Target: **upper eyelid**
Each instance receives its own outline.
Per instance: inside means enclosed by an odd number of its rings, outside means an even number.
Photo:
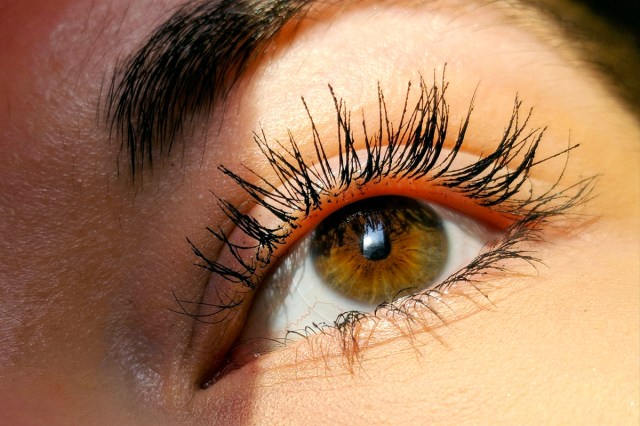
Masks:
[[[498,147],[471,164],[453,167],[454,161],[462,146],[471,114],[472,106],[458,133],[454,146],[449,153],[442,153],[448,127],[447,106],[443,91],[435,84],[429,87],[422,81],[419,90],[421,94],[415,104],[409,100],[410,85],[407,91],[405,110],[411,112],[399,115],[405,127],[392,123],[384,105],[384,96],[379,88],[381,122],[386,122],[388,127],[395,130],[390,140],[384,141],[385,127],[378,130],[380,136],[369,139],[371,148],[368,161],[380,161],[369,169],[368,164],[353,163],[355,144],[345,139],[340,143],[343,157],[335,171],[329,165],[321,140],[314,137],[317,159],[304,158],[292,136],[290,150],[278,142],[275,148],[268,145],[265,134],[256,135],[256,141],[276,174],[270,180],[256,176],[258,182],[252,182],[221,166],[221,170],[231,178],[244,190],[246,199],[253,199],[257,206],[278,220],[275,225],[258,221],[252,212],[245,212],[224,199],[220,199],[220,207],[244,237],[239,239],[219,228],[210,230],[213,237],[226,247],[226,261],[210,260],[192,244],[193,252],[204,262],[201,266],[226,280],[240,283],[251,289],[256,288],[257,271],[264,270],[279,247],[289,242],[289,238],[310,213],[317,211],[333,192],[347,191],[350,187],[361,188],[379,177],[391,178],[397,176],[414,180],[424,177],[485,207],[502,214],[541,221],[565,211],[568,207],[586,200],[593,186],[595,178],[586,178],[566,188],[559,187],[564,168],[559,174],[557,181],[549,183],[547,191],[518,197],[522,184],[528,181],[530,169],[561,154],[568,155],[576,146],[570,146],[549,157],[537,158],[536,151],[543,134],[542,130],[528,127],[530,114],[519,120],[520,101],[515,101],[513,112]],[[351,134],[348,108],[334,96],[334,102],[342,135]],[[285,186],[284,191],[273,193],[279,183]],[[246,259],[238,253],[249,253]],[[434,128],[441,131],[431,133]]]

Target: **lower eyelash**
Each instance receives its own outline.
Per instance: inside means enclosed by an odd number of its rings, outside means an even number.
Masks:
[[[490,302],[489,297],[478,285],[491,275],[505,273],[509,271],[502,261],[515,259],[526,262],[535,268],[540,261],[533,253],[517,247],[522,243],[541,239],[537,228],[531,228],[527,220],[517,222],[507,229],[504,236],[489,250],[481,253],[472,260],[470,264],[452,274],[441,283],[434,287],[400,298],[389,303],[380,304],[373,313],[348,312],[343,314],[331,325],[323,324],[316,327],[318,331],[335,328],[339,330],[343,343],[344,353],[349,355],[348,359],[352,361],[359,351],[360,342],[357,325],[363,320],[377,320],[390,317],[399,318],[410,324],[419,320],[414,314],[416,306],[424,308],[435,316],[441,323],[446,324],[446,320],[440,313],[438,309],[431,301],[435,300],[441,303],[441,299],[453,285],[465,284],[474,289]],[[317,330],[306,330],[310,334]]]
[[[449,108],[445,99],[447,85],[443,75],[441,84],[427,85],[421,77],[418,101],[410,106],[411,83],[407,89],[403,112],[395,125],[389,117],[383,91],[378,87],[379,128],[371,134],[362,120],[363,138],[361,142],[366,152],[364,162],[357,154],[350,111],[329,86],[337,115],[338,166],[332,166],[327,157],[325,147],[306,102],[302,98],[311,126],[315,158],[305,160],[295,139],[290,133],[288,146],[276,142],[270,145],[264,132],[254,134],[254,140],[269,163],[276,178],[270,180],[254,173],[247,179],[221,165],[219,169],[238,184],[254,202],[276,217],[281,224],[273,228],[262,225],[258,220],[226,200],[218,198],[220,207],[235,226],[255,243],[244,246],[234,244],[222,228],[207,228],[232,256],[237,265],[225,265],[208,258],[188,239],[193,251],[201,261],[198,266],[244,288],[239,294],[256,289],[265,271],[276,258],[275,251],[285,245],[289,236],[310,214],[323,208],[323,203],[347,192],[386,179],[408,180],[445,187],[492,211],[512,218],[512,224],[493,248],[480,254],[466,267],[452,275],[436,287],[379,306],[374,313],[348,312],[342,314],[331,324],[318,324],[315,329],[292,333],[305,335],[337,329],[344,340],[343,346],[353,348],[357,324],[364,318],[377,318],[382,311],[411,320],[410,307],[420,304],[438,315],[429,299],[439,296],[456,283],[465,282],[483,293],[476,284],[492,272],[505,272],[502,260],[517,259],[533,264],[539,262],[532,253],[518,249],[519,243],[540,240],[540,228],[552,218],[566,213],[573,207],[588,200],[595,183],[594,177],[584,179],[564,189],[560,189],[566,163],[556,181],[542,194],[520,198],[523,186],[528,183],[531,169],[560,155],[568,156],[579,145],[571,145],[556,154],[538,160],[535,155],[546,129],[528,129],[531,109],[523,120],[520,115],[521,102],[516,96],[512,113],[496,149],[472,164],[456,168],[454,162],[463,145],[473,109],[475,93],[449,153],[445,155],[443,150],[449,127]],[[220,322],[219,315],[242,304],[241,297],[229,297],[229,304],[216,305],[178,300],[179,312],[203,322]]]

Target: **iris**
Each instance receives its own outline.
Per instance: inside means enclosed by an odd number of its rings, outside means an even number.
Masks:
[[[404,291],[424,286],[437,278],[446,264],[448,252],[448,242],[441,218],[426,204],[410,198],[395,196],[369,198],[349,205],[327,217],[317,228],[312,236],[311,251],[314,266],[318,274],[325,283],[351,299],[368,303],[379,303],[391,301]]]

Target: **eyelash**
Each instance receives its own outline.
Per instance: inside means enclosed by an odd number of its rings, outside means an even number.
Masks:
[[[534,265],[539,261],[532,252],[520,249],[520,242],[541,241],[540,229],[550,218],[565,214],[573,207],[588,200],[595,184],[595,177],[587,178],[560,190],[570,151],[579,146],[570,144],[566,149],[536,161],[536,153],[546,128],[528,129],[532,108],[522,121],[520,116],[521,102],[516,95],[512,113],[499,144],[493,152],[470,165],[454,168],[453,164],[463,145],[475,102],[475,92],[450,152],[445,155],[443,150],[449,125],[449,108],[444,97],[448,86],[443,75],[441,83],[429,85],[421,78],[418,101],[410,108],[411,82],[407,88],[403,112],[396,127],[390,119],[382,89],[378,87],[379,128],[371,135],[362,119],[363,141],[366,153],[364,161],[358,158],[349,109],[329,85],[337,116],[338,166],[331,166],[324,145],[306,102],[302,101],[311,125],[313,142],[316,155],[311,161],[304,158],[293,135],[289,134],[289,147],[275,141],[275,148],[270,145],[264,132],[254,133],[254,139],[277,178],[270,180],[249,172],[259,183],[254,183],[221,165],[219,169],[238,184],[255,203],[275,216],[280,224],[272,228],[261,225],[258,220],[226,200],[216,196],[222,209],[233,224],[256,244],[246,246],[234,244],[222,228],[207,228],[213,237],[221,242],[237,263],[235,269],[210,259],[187,238],[194,253],[201,261],[197,265],[249,291],[255,290],[272,262],[276,260],[275,251],[286,245],[290,236],[312,213],[322,210],[324,203],[352,190],[387,179],[404,179],[447,188],[494,212],[509,217],[512,223],[504,232],[504,236],[489,250],[480,254],[468,265],[434,287],[380,306],[371,314],[354,311],[342,313],[332,324],[317,324],[315,330],[304,330],[304,334],[325,331],[327,327],[336,328],[344,339],[345,347],[356,340],[354,335],[355,325],[364,318],[376,318],[381,310],[410,317],[410,307],[421,304],[438,316],[429,300],[436,298],[456,283],[465,282],[487,297],[477,285],[483,277],[492,272],[504,272],[503,259],[519,259]],[[566,156],[564,167],[548,190],[538,196],[519,197],[533,167],[562,155]],[[180,312],[204,323],[217,323],[219,314],[237,307],[243,302],[233,297],[228,304],[217,305],[181,300],[176,297]],[[250,261],[242,253],[251,252]],[[510,166],[520,157],[514,168]]]

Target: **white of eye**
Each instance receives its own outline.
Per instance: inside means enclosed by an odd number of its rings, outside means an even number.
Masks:
[[[306,334],[305,329],[312,330],[323,324],[332,325],[340,314],[349,311],[371,312],[377,307],[353,300],[325,284],[318,275],[309,253],[309,247],[312,235],[308,235],[286,254],[268,278],[261,284],[262,288],[256,295],[240,341],[259,339],[281,339]],[[447,260],[442,272],[432,283],[426,283],[422,289],[434,287],[465,266],[480,253],[484,245],[496,239],[499,233],[494,229],[475,220],[464,214],[437,204],[424,202],[440,217],[448,242]]]

